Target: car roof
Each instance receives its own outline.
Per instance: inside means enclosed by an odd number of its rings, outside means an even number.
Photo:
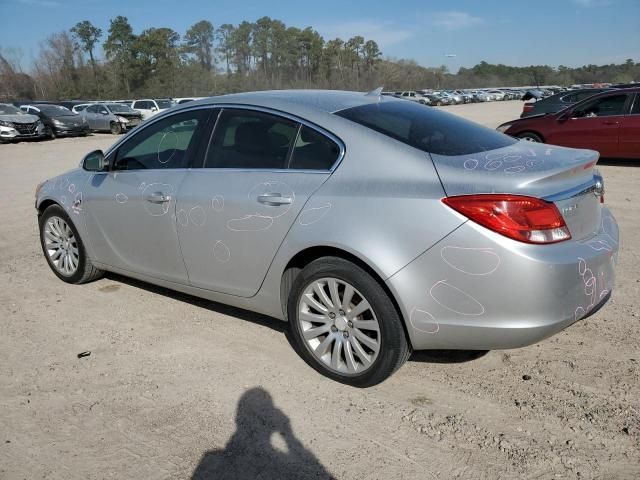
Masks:
[[[399,101],[392,97],[380,95],[368,95],[363,92],[328,90],[279,90],[239,93],[206,98],[185,104],[185,108],[191,108],[195,105],[220,104],[237,104],[275,109],[303,116],[311,112],[319,114],[328,114],[349,108],[385,101]]]

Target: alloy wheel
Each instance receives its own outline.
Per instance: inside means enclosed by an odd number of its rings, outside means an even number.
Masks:
[[[65,220],[57,216],[53,216],[46,220],[44,231],[44,241],[45,249],[51,262],[59,273],[66,276],[72,276],[78,268],[79,264],[79,249],[77,240],[72,230]]]
[[[330,277],[313,280],[304,290],[298,304],[298,320],[303,338],[307,347],[314,356],[328,368],[343,375],[352,375],[359,374],[369,369],[375,361],[380,351],[381,343],[380,325],[373,309],[368,300],[350,284],[340,279]]]

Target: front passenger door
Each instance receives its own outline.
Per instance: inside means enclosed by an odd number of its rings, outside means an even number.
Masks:
[[[177,237],[175,215],[176,195],[189,167],[198,155],[201,139],[206,130],[210,110],[201,108],[171,115],[140,129],[107,156],[112,169],[108,172],[94,174],[85,192],[86,220],[92,246],[98,261],[117,268],[177,283],[187,284],[188,280]]]

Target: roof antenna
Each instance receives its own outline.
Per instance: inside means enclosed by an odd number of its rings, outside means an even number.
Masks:
[[[379,87],[366,93],[365,96],[369,96],[380,97],[383,90],[383,86]]]

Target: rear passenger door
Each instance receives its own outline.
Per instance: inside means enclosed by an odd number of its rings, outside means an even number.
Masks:
[[[82,115],[87,121],[91,130],[99,130],[100,128],[99,123],[97,119],[97,112],[98,108],[97,105],[91,105],[82,111]]]
[[[238,296],[249,297],[257,293],[273,258],[294,221],[313,192],[328,178],[342,151],[337,140],[329,134],[282,116],[259,110],[234,108],[220,111],[203,167],[189,171],[179,190],[176,215],[180,243],[191,284],[197,287]]]

